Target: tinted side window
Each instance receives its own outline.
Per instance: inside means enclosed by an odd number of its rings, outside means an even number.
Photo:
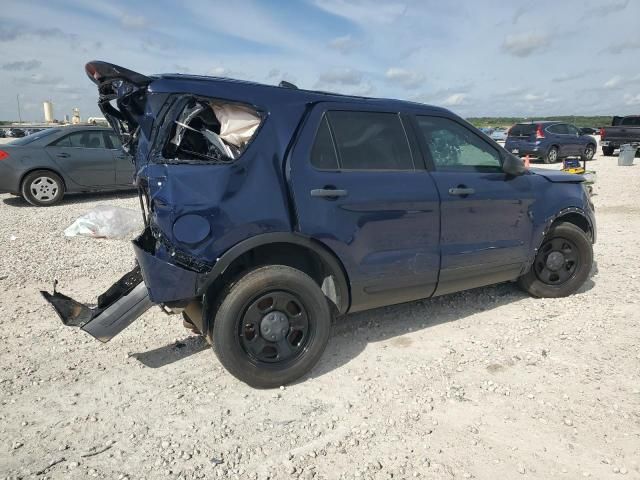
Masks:
[[[407,137],[399,116],[393,113],[332,111],[327,113],[338,151],[340,168],[351,170],[413,170],[414,166]]]
[[[575,126],[566,124],[567,132],[567,133],[573,135],[579,134],[579,131]]]
[[[463,126],[449,119],[438,117],[418,116],[417,119],[420,132],[423,136],[437,170],[452,170],[483,171],[501,169],[501,165],[499,153],[494,148],[479,137]]]
[[[640,126],[640,116],[636,117],[627,117],[623,118],[620,122],[620,125],[631,126]]]
[[[326,116],[323,116],[317,132],[316,137],[311,152],[311,164],[318,169],[338,169],[338,162],[334,145]]]
[[[534,133],[535,133],[536,129],[535,125],[529,124],[515,124],[509,131],[509,136],[519,137],[522,136],[529,136]]]
[[[77,132],[72,134],[68,136],[71,146],[71,147],[82,148],[105,148],[104,138],[101,131],[87,131],[83,132]]]
[[[49,146],[67,147],[71,147],[71,144],[69,139],[69,135],[67,135],[51,143]]]
[[[568,134],[569,132],[566,124],[556,124],[550,126],[546,129],[549,133],[556,134]]]

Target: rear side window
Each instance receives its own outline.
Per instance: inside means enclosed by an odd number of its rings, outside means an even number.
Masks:
[[[567,134],[569,133],[568,126],[567,124],[557,124],[549,126],[546,130],[550,133],[555,134]]]
[[[102,131],[86,131],[84,132],[75,132],[53,143],[52,145],[60,147],[85,148],[106,148]]]
[[[315,167],[322,170],[337,169],[338,167],[338,162],[336,153],[328,123],[326,116],[323,116],[322,120],[318,129],[314,143],[311,152],[311,164]]]
[[[468,171],[492,171],[501,170],[501,163],[499,153],[489,144],[480,137],[456,122],[449,119],[440,117],[418,116],[417,119],[420,132],[423,137],[432,159],[437,170]]]
[[[338,153],[340,169],[349,170],[414,170],[414,165],[407,137],[399,115],[393,113],[330,111],[328,117]]]
[[[638,117],[626,117],[621,120],[620,125],[631,126],[640,126],[640,116],[636,116]]]
[[[536,126],[532,124],[516,124],[511,128],[509,132],[509,136],[520,137],[528,137],[536,132]]]

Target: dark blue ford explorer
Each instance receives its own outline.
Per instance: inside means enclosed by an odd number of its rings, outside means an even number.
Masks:
[[[292,382],[310,370],[326,348],[333,316],[450,293],[499,282],[514,281],[535,297],[562,297],[576,292],[589,276],[596,234],[593,208],[580,176],[545,170],[525,170],[521,161],[460,118],[445,109],[402,101],[356,97],[302,90],[284,82],[277,87],[220,78],[174,75],[145,76],[112,64],[94,61],[86,65],[87,74],[99,86],[99,105],[135,162],[135,178],[146,228],[132,244],[138,265],[99,297],[96,307],[88,307],[58,292],[42,292],[66,325],[78,326],[100,340],[108,341],[154,304],[171,313],[182,313],[184,325],[207,337],[222,364],[236,377],[254,387],[273,387]]]

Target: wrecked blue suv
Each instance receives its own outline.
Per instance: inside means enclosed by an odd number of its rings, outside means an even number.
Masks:
[[[220,78],[174,75],[147,76],[104,62],[90,62],[85,70],[99,88],[99,105],[135,162],[135,179],[146,228],[132,244],[138,265],[98,298],[97,306],[86,306],[59,292],[43,293],[66,325],[77,326],[106,342],[153,305],[160,305],[167,313],[182,313],[185,325],[207,337],[222,364],[236,377],[255,387],[273,387],[292,382],[310,370],[326,348],[333,316],[514,280],[536,297],[559,297],[575,293],[589,275],[596,232],[593,210],[580,176],[555,171],[525,170],[521,161],[448,110],[402,101],[356,97],[302,90],[286,82],[277,87]]]

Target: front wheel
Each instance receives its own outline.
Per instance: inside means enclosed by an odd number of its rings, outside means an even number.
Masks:
[[[588,277],[592,266],[593,258],[592,242],[583,230],[571,223],[560,223],[550,229],[537,253],[534,261],[529,271],[519,278],[518,282],[521,288],[535,297],[559,298],[573,294],[581,287]]]
[[[584,152],[581,156],[581,160],[584,161],[590,161],[594,157],[596,149],[595,145],[591,144],[588,144],[585,148]]]
[[[235,377],[256,388],[273,388],[293,382],[308,372],[319,360],[328,342],[331,325],[331,312],[326,298],[317,283],[302,271],[283,265],[271,265],[258,268],[246,274],[224,292],[213,323],[213,349],[223,366]]]

